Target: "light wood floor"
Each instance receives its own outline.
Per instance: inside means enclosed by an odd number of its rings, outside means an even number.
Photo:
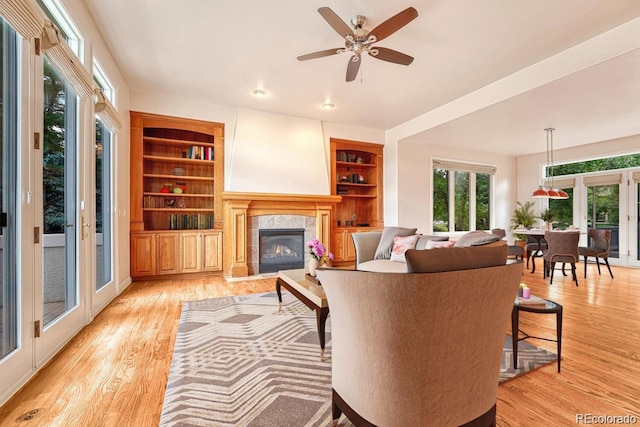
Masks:
[[[228,282],[219,276],[207,279],[137,282],[107,307],[33,380],[0,410],[0,426],[154,426],[158,424],[182,302],[230,295],[272,291],[276,279],[268,279]],[[503,384],[498,388],[498,426],[551,426],[576,425],[576,414],[640,416],[640,270],[614,267],[615,279],[611,279],[605,269],[600,277],[593,266],[589,265],[588,280],[582,279],[582,264],[579,268],[580,287],[575,287],[570,278],[557,273],[552,286],[538,274],[525,273],[523,279],[537,295],[551,299],[564,306],[563,360],[561,375],[554,363]],[[555,316],[522,313],[521,327],[530,334],[555,337]],[[540,341],[530,342],[555,352],[555,343]],[[40,410],[27,421],[16,421],[33,410]]]

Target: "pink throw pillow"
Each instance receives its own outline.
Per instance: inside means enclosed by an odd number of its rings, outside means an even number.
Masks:
[[[390,260],[395,262],[399,262],[406,263],[405,255],[406,250],[410,249],[414,249],[417,242],[421,235],[412,235],[410,236],[395,236],[393,241],[393,245]]]
[[[455,245],[455,241],[435,241],[429,240],[426,245],[426,249],[443,248],[450,248],[454,246]]]

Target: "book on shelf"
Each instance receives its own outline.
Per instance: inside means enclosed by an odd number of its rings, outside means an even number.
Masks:
[[[188,158],[198,160],[215,160],[215,153],[213,147],[195,146],[196,145],[189,147]]]
[[[168,219],[169,221],[169,230],[181,230],[204,229],[212,229],[214,224],[214,214],[170,214]]]

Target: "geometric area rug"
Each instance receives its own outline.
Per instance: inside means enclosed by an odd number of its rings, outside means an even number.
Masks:
[[[288,292],[283,292],[283,309],[279,312],[276,292],[184,302],[163,405],[160,426],[243,426],[258,427],[289,426],[331,426],[331,351],[330,314],[326,326],[325,361],[321,361],[315,314]],[[512,365],[511,338],[506,335],[499,382],[503,382],[518,375],[555,361],[556,355],[522,341],[519,345],[519,369],[514,370]],[[343,415],[338,425],[342,427],[352,425]]]

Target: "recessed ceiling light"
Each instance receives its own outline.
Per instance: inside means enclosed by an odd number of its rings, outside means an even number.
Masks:
[[[254,96],[259,97],[266,97],[267,95],[267,91],[262,89],[256,89],[252,92]]]
[[[322,109],[327,110],[331,110],[335,108],[336,107],[335,104],[331,103],[323,103],[321,106]]]

